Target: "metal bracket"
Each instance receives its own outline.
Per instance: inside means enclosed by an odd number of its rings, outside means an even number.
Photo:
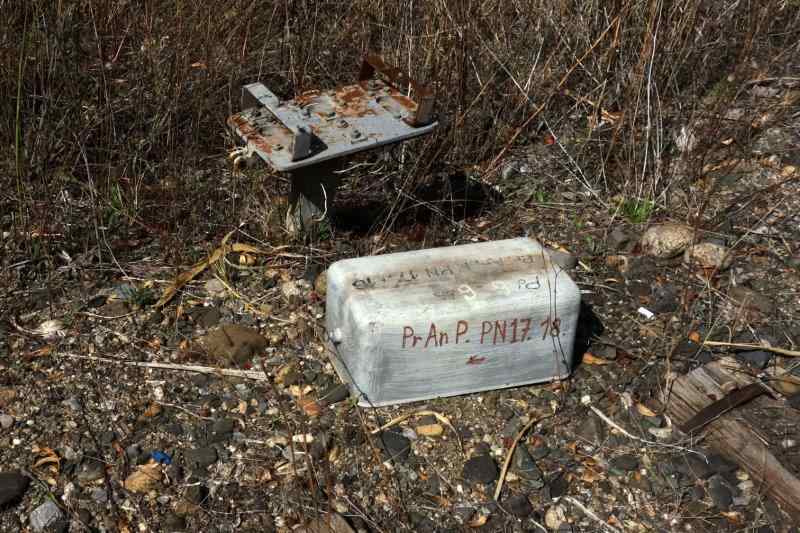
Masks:
[[[256,154],[276,170],[292,172],[292,211],[297,211],[296,206],[303,205],[300,195],[317,207],[320,213],[329,212],[339,177],[331,171],[347,156],[382,146],[397,143],[432,132],[438,124],[433,120],[434,95],[430,88],[409,78],[398,69],[388,65],[378,56],[371,55],[364,58],[357,83],[327,91],[308,91],[290,100],[282,101],[260,82],[242,86],[242,111],[228,118],[228,126],[247,143],[246,152]],[[321,165],[327,161],[332,165]]]
[[[293,135],[293,142],[290,148],[292,162],[310,156],[311,134],[306,124],[307,116],[303,116],[299,109],[282,104],[276,95],[275,95],[260,82],[243,86],[243,100],[249,99],[263,106],[277,118]]]
[[[411,88],[417,100],[414,104],[416,105],[416,110],[412,117],[406,117],[405,121],[414,127],[424,126],[430,123],[433,115],[434,95],[430,87],[424,86],[409,78],[398,68],[387,65],[379,55],[369,55],[364,57],[359,76],[359,81],[369,80],[377,72],[387,78],[394,88],[398,88],[398,85],[404,85]]]
[[[399,142],[429,133],[438,125],[433,120],[433,93],[431,89],[410,79],[395,68],[388,66],[379,56],[366,56],[363,61],[358,83],[330,91],[309,91],[291,100],[282,101],[260,82],[244,85],[242,95],[243,111],[228,118],[228,125],[244,139],[253,152],[278,171],[289,171],[385,145]],[[407,97],[401,89],[404,85],[410,88],[417,100]]]

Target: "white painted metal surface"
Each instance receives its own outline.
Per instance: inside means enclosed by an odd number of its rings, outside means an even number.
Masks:
[[[326,320],[333,361],[341,378],[349,384],[363,406],[394,404],[548,381],[565,377],[572,371],[574,342],[580,306],[580,292],[565,270],[552,262],[546,252],[534,239],[515,239],[344,260],[329,267]]]
[[[252,151],[279,171],[290,171],[386,145],[396,143],[427,134],[437,127],[437,122],[414,127],[408,123],[417,111],[417,104],[390,85],[379,80],[368,80],[327,92],[314,91],[290,101],[281,102],[261,83],[246,85],[243,90],[256,105],[228,118],[228,125],[245,140]]]

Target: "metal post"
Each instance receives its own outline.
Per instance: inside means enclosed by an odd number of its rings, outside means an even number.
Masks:
[[[310,228],[325,217],[330,217],[334,210],[334,201],[341,180],[336,171],[341,169],[341,159],[327,160],[314,165],[298,168],[290,173],[291,189],[289,199],[289,208],[286,219],[287,230],[291,233],[299,233]]]

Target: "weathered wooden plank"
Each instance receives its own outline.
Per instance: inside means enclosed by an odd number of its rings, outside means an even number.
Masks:
[[[754,420],[750,420],[739,411],[748,408],[743,406],[724,414],[704,427],[701,431],[707,444],[736,462],[789,514],[800,521],[800,480],[779,461],[754,428]],[[755,381],[732,359],[726,358],[696,369],[674,381],[666,399],[667,413],[681,427],[704,408],[727,395],[731,390],[749,385]],[[765,397],[757,399],[760,408],[782,408],[782,402]]]

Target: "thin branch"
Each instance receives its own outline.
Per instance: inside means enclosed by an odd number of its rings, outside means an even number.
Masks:
[[[518,444],[524,435],[532,426],[552,416],[533,418],[519,431],[509,449],[497,482],[497,484],[494,495],[494,500],[499,502],[499,497],[501,493],[506,475],[508,470],[514,453]]]
[[[570,496],[565,496],[564,499],[575,506],[579,508],[585,515],[599,524],[602,528],[607,530],[613,533],[621,533],[623,531],[609,524],[601,518],[575,498]]]
[[[614,429],[631,439],[652,446],[663,447],[676,449],[684,452],[698,454],[704,461],[708,462],[705,455],[695,450],[683,446],[666,443],[660,443],[641,438],[632,434],[620,426],[597,408],[591,405],[590,408],[601,420]]]
[[[93,356],[87,356],[69,353],[57,353],[58,356],[76,359],[80,359],[121,365],[155,369],[182,371],[213,375],[217,375],[250,379],[261,381],[269,381],[261,371],[254,371],[231,369],[223,369],[214,367],[191,365],[187,365],[168,363],[129,361]]]
[[[769,351],[781,355],[789,357],[800,357],[800,351],[791,350],[765,345],[749,343],[734,343],[719,341],[704,341],[703,346],[720,347],[727,347],[749,349],[753,349]]]

